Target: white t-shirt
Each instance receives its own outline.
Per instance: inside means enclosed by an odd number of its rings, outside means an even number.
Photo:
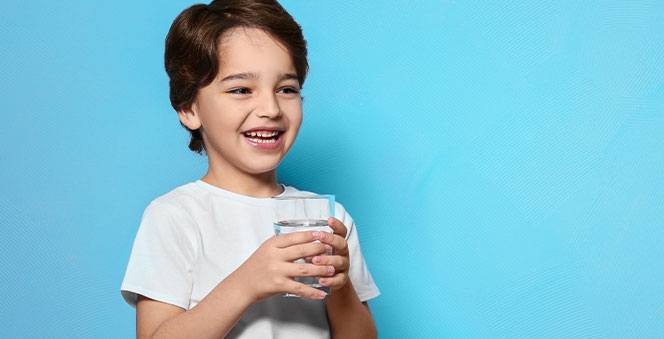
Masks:
[[[254,198],[234,193],[198,180],[179,187],[151,202],[145,211],[137,234],[121,289],[123,297],[132,307],[136,307],[138,294],[188,310],[194,307],[219,283],[242,264],[263,242],[274,235],[272,215],[272,200],[268,198]],[[304,298],[290,298],[276,295],[250,306],[226,338],[329,338],[329,327],[326,314],[325,301],[317,301]],[[374,298],[380,294],[364,261],[353,221],[341,204],[335,203],[335,216],[346,225],[350,260],[349,277],[360,300],[364,301]],[[286,185],[280,196],[311,194]]]

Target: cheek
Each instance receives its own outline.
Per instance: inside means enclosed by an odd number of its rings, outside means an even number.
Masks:
[[[244,115],[240,114],[242,110],[238,109],[232,105],[225,105],[217,104],[208,106],[205,114],[201,116],[201,121],[208,130],[223,131],[225,133],[216,133],[225,136],[230,136],[229,131],[236,131],[240,126],[242,124]]]
[[[288,114],[288,118],[290,121],[291,127],[295,129],[299,129],[302,123],[303,119],[303,115],[302,106],[300,102],[298,105],[294,105],[293,109],[291,111],[290,109],[290,114]]]
[[[302,118],[303,120],[302,114],[298,114],[300,115],[294,116],[292,117],[290,123],[290,130],[294,133],[291,133],[291,142],[294,142],[298,135],[302,122]]]
[[[294,127],[295,128],[299,130],[300,127],[302,123],[303,119],[303,115],[300,111],[300,114],[295,118],[293,123]]]

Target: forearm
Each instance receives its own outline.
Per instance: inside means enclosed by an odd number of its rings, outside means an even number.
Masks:
[[[190,310],[182,313],[166,321],[160,325],[152,336],[153,338],[222,338],[228,333],[251,304],[251,300],[244,293],[240,282],[231,274],[219,284],[198,304]]]
[[[332,338],[376,338],[377,334],[372,316],[368,306],[362,303],[355,292],[349,279],[349,281],[339,290],[333,291],[327,299],[326,305]]]

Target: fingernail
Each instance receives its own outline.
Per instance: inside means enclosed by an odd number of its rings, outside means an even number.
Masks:
[[[315,256],[312,261],[315,263],[320,263],[322,260],[323,259],[319,256]]]
[[[335,271],[334,267],[332,266],[328,266],[328,274],[332,275]]]
[[[325,240],[327,237],[327,236],[326,232],[321,232],[320,237],[321,240]]]
[[[326,278],[320,278],[319,281],[320,284],[324,284],[326,283],[328,279]]]
[[[335,218],[331,217],[328,220],[328,225],[332,226],[333,225],[334,225],[336,221]]]
[[[321,299],[325,298],[327,295],[328,294],[322,291],[321,290],[318,294],[318,297]]]
[[[314,231],[313,230],[312,235],[314,238],[318,238],[320,235],[321,234],[317,231]]]
[[[332,249],[332,247],[330,245],[326,244],[325,245],[325,249],[326,253],[331,253]]]

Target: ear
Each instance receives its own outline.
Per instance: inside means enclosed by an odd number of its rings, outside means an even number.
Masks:
[[[189,109],[178,110],[177,112],[180,120],[182,124],[191,130],[196,130],[200,128],[202,124],[199,117],[198,113],[198,109],[196,103],[193,103]]]

